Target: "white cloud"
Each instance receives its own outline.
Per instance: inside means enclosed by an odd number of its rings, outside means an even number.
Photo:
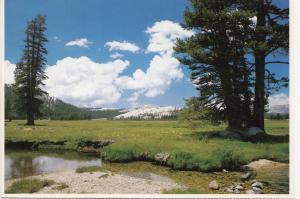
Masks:
[[[52,37],[55,41],[60,43],[61,42],[63,41],[57,36],[53,36],[55,37]]]
[[[148,27],[146,31],[150,36],[149,43],[147,48],[147,52],[151,52],[158,53],[158,55],[155,55],[151,61],[148,68],[145,72],[140,69],[138,69],[133,73],[132,77],[126,76],[119,77],[116,82],[121,89],[128,89],[137,90],[133,94],[129,99],[130,102],[136,101],[141,95],[145,95],[147,97],[155,97],[161,95],[163,95],[172,83],[173,81],[180,80],[184,76],[182,71],[180,67],[180,62],[176,58],[172,56],[174,44],[177,38],[181,39],[192,36],[194,32],[183,29],[179,24],[171,21],[160,21],[155,23],[152,27]]]
[[[179,67],[180,63],[177,59],[168,55],[156,55],[151,61],[149,67],[145,72],[140,69],[138,69],[133,73],[132,77],[126,76],[122,76],[116,79],[117,85],[122,89],[136,90],[139,91],[133,94],[135,95],[131,97],[131,102],[133,99],[137,100],[139,96],[143,93],[146,97],[155,97],[164,94],[165,91],[174,80],[178,80],[183,77],[183,73]]]
[[[85,56],[77,58],[67,57],[61,60],[58,60],[55,65],[47,67],[46,73],[49,78],[45,82],[45,88],[51,95],[59,98],[66,102],[79,106],[99,106],[116,103],[122,95],[115,82],[116,78],[129,66],[129,61],[115,60],[113,62],[101,63],[94,62]]]
[[[289,97],[288,95],[283,93],[278,93],[280,94],[275,94],[270,96],[269,99],[269,112],[274,113],[285,113],[289,112]]]
[[[124,55],[117,52],[115,53],[110,55],[110,57],[114,59],[121,58],[124,56]]]
[[[11,84],[15,83],[14,74],[14,70],[15,72],[16,65],[11,63],[10,61],[6,60],[4,62],[4,82],[7,84]]]
[[[118,50],[125,51],[129,51],[135,53],[139,51],[140,49],[136,44],[125,41],[120,42],[118,41],[109,41],[111,42],[106,42],[105,46],[108,46],[109,47],[109,51]]]
[[[163,21],[156,22],[152,27],[148,27],[146,31],[150,36],[149,43],[148,47],[146,52],[156,52],[161,54],[164,53],[172,54],[173,53],[173,49],[176,39],[183,39],[191,36],[195,33],[194,32],[189,30],[183,29],[180,25],[180,24],[167,20],[163,20]]]
[[[67,45],[65,46],[75,46],[87,48],[90,44],[91,44],[93,43],[87,40],[89,39],[83,38],[79,39],[77,39],[69,42],[65,44]]]

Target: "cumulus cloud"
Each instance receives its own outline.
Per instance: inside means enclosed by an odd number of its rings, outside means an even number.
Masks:
[[[161,21],[156,23],[151,27],[147,27],[146,33],[149,34],[149,44],[147,48],[147,52],[158,53],[153,58],[150,63],[148,68],[145,72],[140,69],[138,69],[133,73],[132,77],[126,76],[119,77],[116,81],[117,85],[122,89],[128,89],[137,90],[133,94],[129,99],[130,102],[136,101],[141,95],[145,95],[147,97],[155,97],[164,94],[173,81],[180,80],[184,76],[182,71],[180,67],[180,62],[176,58],[172,56],[174,44],[177,38],[181,39],[192,36],[194,32],[183,29],[179,24],[171,21]]]
[[[275,94],[270,96],[269,99],[269,112],[274,113],[288,113],[289,111],[289,97],[288,95],[283,93],[278,93],[280,94]]]
[[[75,46],[87,48],[90,44],[91,44],[93,43],[87,40],[89,39],[83,38],[79,39],[78,39],[71,41],[67,42],[66,45],[67,46]]]
[[[45,88],[51,95],[78,106],[99,106],[116,103],[121,96],[120,91],[115,83],[116,78],[129,66],[129,61],[115,60],[113,62],[101,63],[94,62],[85,56],[77,58],[67,57],[61,60],[58,60],[55,65],[47,67],[46,73],[49,78],[45,81]]]
[[[185,30],[177,23],[169,21],[156,22],[152,27],[147,28],[146,32],[149,36],[149,43],[146,51],[154,53],[153,57],[146,69],[138,69],[131,75],[124,75],[123,72],[130,65],[129,61],[120,59],[123,55],[117,52],[109,56],[116,60],[110,62],[100,63],[93,61],[89,58],[84,56],[75,58],[67,57],[57,61],[54,65],[46,67],[46,74],[49,78],[45,82],[45,89],[52,96],[59,98],[66,102],[79,106],[90,106],[94,107],[114,104],[118,102],[125,91],[129,91],[133,93],[126,101],[136,105],[140,96],[155,97],[164,94],[171,84],[175,81],[182,79],[184,75],[180,67],[180,63],[173,55],[173,46],[177,38],[183,38],[191,36],[193,32]],[[116,41],[106,42],[105,46],[108,46],[110,51],[119,50],[125,50],[133,52],[137,52],[141,49],[136,45],[126,41],[120,42]],[[91,42],[84,38],[68,42],[66,46],[74,46],[87,47]]]
[[[4,62],[4,82],[7,84],[11,84],[15,83],[14,74],[14,70],[15,72],[16,65],[11,63],[10,61],[6,60]]]
[[[161,54],[164,53],[172,54],[173,53],[173,49],[176,39],[183,39],[191,36],[195,33],[193,31],[187,30],[181,27],[180,24],[168,20],[164,20],[162,21],[156,22],[152,27],[148,27],[146,31],[150,36],[149,43],[146,52],[156,52]]]
[[[128,42],[129,41],[121,41],[123,42],[115,41],[108,41],[110,42],[106,42],[105,46],[109,47],[109,51],[118,50],[125,51],[129,51],[135,53],[139,51],[140,49],[136,44]]]
[[[133,73],[132,77],[126,76],[122,76],[116,79],[117,85],[122,89],[136,90],[139,91],[133,94],[135,95],[131,97],[131,102],[133,99],[137,100],[139,96],[143,93],[148,97],[155,97],[164,94],[165,91],[174,80],[178,80],[183,77],[183,73],[179,67],[180,63],[176,58],[166,55],[155,55],[153,59],[152,59],[148,68],[145,72],[140,69],[138,69]]]
[[[114,59],[121,58],[124,56],[124,55],[117,52],[115,53],[110,55],[110,57]]]

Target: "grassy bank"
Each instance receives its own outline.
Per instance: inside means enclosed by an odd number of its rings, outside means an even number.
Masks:
[[[166,164],[170,167],[176,169],[206,171],[217,170],[223,168],[231,169],[256,159],[265,158],[280,161],[289,161],[289,150],[288,143],[256,143],[244,142],[237,140],[232,140],[215,138],[209,139],[203,139],[204,135],[211,132],[225,129],[225,124],[217,127],[209,124],[205,124],[200,128],[195,131],[192,131],[176,121],[37,121],[37,126],[31,128],[23,125],[25,121],[16,121],[7,123],[5,130],[5,138],[11,140],[35,141],[44,140],[55,142],[65,140],[63,145],[54,146],[43,144],[39,148],[55,148],[73,150],[77,150],[79,141],[83,139],[99,139],[113,140],[116,142],[100,150],[106,160],[114,162],[128,162],[136,160],[153,160],[156,153],[166,152],[172,155]],[[266,121],[266,129],[267,133],[277,135],[284,135],[288,134],[288,121]]]

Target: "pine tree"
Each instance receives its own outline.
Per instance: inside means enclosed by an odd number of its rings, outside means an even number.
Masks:
[[[45,55],[47,54],[47,50],[45,47],[46,42],[48,41],[45,35],[46,27],[45,16],[37,15],[33,20],[28,23],[27,28],[25,32],[25,41],[24,39],[25,46],[23,51],[23,55],[20,62],[16,64],[15,76],[15,80],[16,94],[18,98],[17,102],[18,106],[18,111],[27,115],[27,125],[34,125],[34,121],[35,115],[39,114],[39,110],[42,103],[42,96],[47,93],[42,90],[43,82],[47,77],[44,70],[46,64],[46,60]]]
[[[175,50],[178,54],[178,58],[181,63],[188,65],[191,70],[191,78],[199,91],[200,96],[199,99],[205,107],[209,108],[211,114],[218,120],[227,120],[229,127],[238,129],[248,125],[251,112],[250,108],[251,98],[251,90],[249,89],[250,79],[248,62],[245,56],[245,44],[249,39],[248,34],[251,28],[252,23],[250,19],[251,13],[238,10],[240,4],[235,4],[228,0],[223,1],[219,0],[191,0],[191,8],[187,8],[184,15],[185,19],[184,28],[192,29],[197,33],[193,36],[184,40],[178,40]]]
[[[254,65],[255,67],[255,95],[254,106],[253,125],[262,129],[264,129],[264,118],[265,106],[267,105],[268,97],[272,89],[277,89],[283,86],[287,86],[288,79],[284,77],[280,79],[276,79],[273,73],[266,69],[266,65],[271,64],[288,64],[287,62],[283,62],[278,60],[274,60],[274,57],[279,54],[288,52],[289,44],[289,32],[288,15],[289,11],[288,8],[280,8],[273,3],[272,0],[258,0],[246,1],[243,2],[244,7],[242,8],[252,11],[257,18],[256,28],[254,29],[252,38],[253,42],[252,48],[255,61]],[[273,61],[265,61],[271,56],[273,56]]]

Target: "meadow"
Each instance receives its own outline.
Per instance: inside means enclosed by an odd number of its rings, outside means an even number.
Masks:
[[[36,127],[24,126],[24,121],[15,121],[6,123],[5,130],[5,139],[15,141],[39,141],[43,140],[54,141],[66,140],[65,144],[59,149],[68,150],[77,150],[79,140],[113,140],[114,143],[104,147],[99,152],[102,156],[102,158],[110,162],[130,162],[138,160],[143,160],[150,161],[154,160],[155,154],[163,152],[171,155],[166,165],[174,169],[186,170],[207,171],[219,170],[223,168],[234,170],[243,164],[262,158],[284,162],[289,162],[289,145],[287,142],[275,143],[268,142],[264,143],[254,143],[238,140],[214,138],[207,138],[207,134],[227,128],[225,124],[218,126],[214,126],[208,123],[204,123],[197,129],[193,130],[189,129],[186,125],[177,121],[132,121],[108,120],[104,121],[98,120],[66,121],[53,121],[41,120],[36,122]],[[269,119],[266,123],[266,130],[268,134],[277,135],[287,135],[289,131],[288,120],[275,121]],[[51,146],[44,146],[45,150],[51,148]]]

